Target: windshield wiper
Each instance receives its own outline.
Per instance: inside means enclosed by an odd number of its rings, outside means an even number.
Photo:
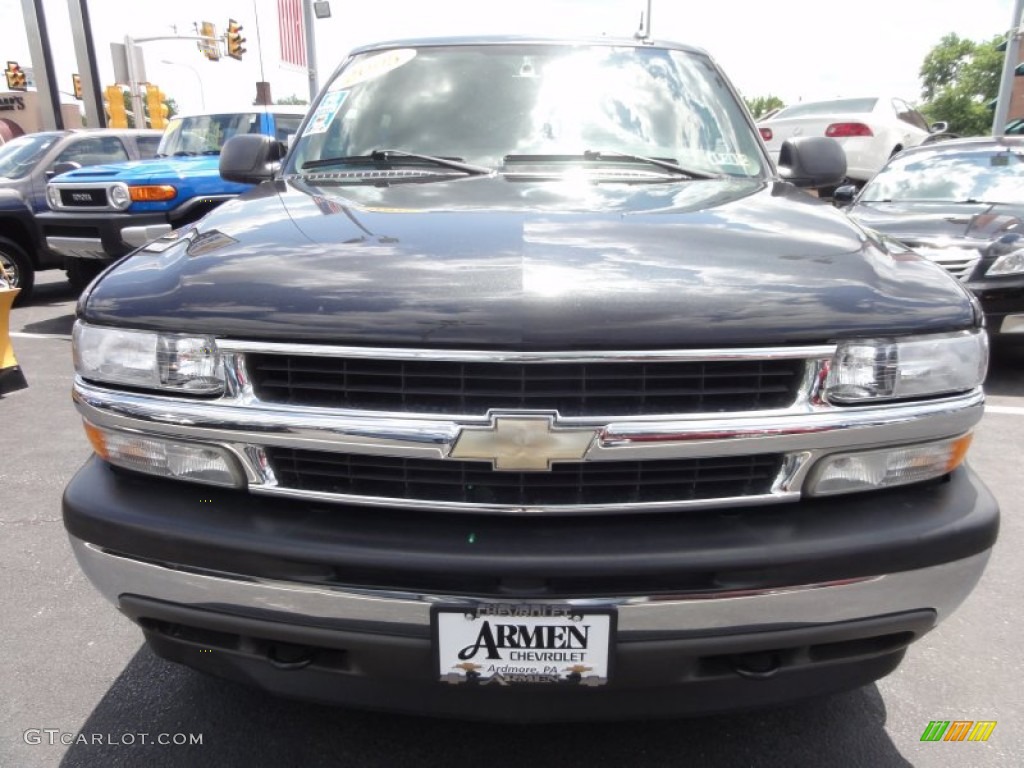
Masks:
[[[670,160],[614,151],[600,151],[586,150],[580,155],[537,155],[533,154],[525,155],[505,155],[504,163],[558,161],[565,162],[580,161],[595,161],[610,160],[628,162],[639,162],[655,166],[694,179],[716,179],[729,178],[726,175],[686,168]]]
[[[419,161],[473,175],[489,175],[494,173],[493,169],[482,166],[466,163],[457,158],[440,157],[394,149],[378,149],[367,155],[326,158],[304,162],[301,166],[303,170],[330,166],[335,165],[369,163],[391,163],[393,158],[405,158]]]

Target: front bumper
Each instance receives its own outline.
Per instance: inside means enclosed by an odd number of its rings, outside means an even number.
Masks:
[[[967,287],[977,296],[986,318],[987,329],[991,334],[1024,340],[1024,275],[972,280],[966,283]]]
[[[48,249],[66,257],[107,261],[112,261],[171,231],[172,227],[167,213],[76,213],[44,212],[36,215]]]
[[[955,471],[948,482],[840,499],[715,512],[634,517],[516,519],[318,505],[135,477],[92,459],[65,492],[64,515],[77,557],[92,583],[142,627],[155,650],[169,658],[287,695],[427,714],[527,720],[684,714],[768,704],[864,684],[892,671],[908,644],[946,616],[968,595],[982,573],[999,524],[997,504],[966,468]],[[440,682],[432,652],[431,607],[527,603],[611,608],[618,616],[611,683],[599,689],[565,690],[539,686],[498,691]]]

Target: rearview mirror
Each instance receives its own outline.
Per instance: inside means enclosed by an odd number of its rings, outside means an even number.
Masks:
[[[256,184],[273,179],[280,168],[280,161],[284,155],[283,145],[273,137],[260,134],[244,134],[230,138],[222,147],[219,163],[219,173],[224,180],[247,184]]]
[[[848,184],[837,187],[834,191],[832,196],[834,204],[839,207],[844,207],[850,205],[856,196],[858,190],[856,186],[852,184]]]
[[[55,164],[46,174],[47,178],[50,179],[55,176],[73,171],[78,170],[82,167],[79,163],[72,161],[63,161]]]
[[[933,123],[932,123],[929,129],[931,133],[935,134],[940,133],[944,133],[948,132],[949,128],[948,122],[942,121],[938,121]]]
[[[815,188],[833,186],[841,182],[846,175],[847,165],[845,154],[840,144],[832,138],[822,137],[803,137],[784,141],[781,148],[778,163],[780,176],[798,187]]]

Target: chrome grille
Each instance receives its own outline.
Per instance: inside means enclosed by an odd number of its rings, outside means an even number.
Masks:
[[[780,471],[782,459],[780,455],[754,455],[710,458],[580,463],[554,463],[550,472],[513,472],[493,470],[487,462],[411,459],[268,447],[266,454],[279,485],[287,489],[380,499],[413,500],[549,508],[563,506],[695,501],[728,497],[758,496],[769,493]]]
[[[557,362],[505,362],[383,359],[309,356],[281,354],[249,354],[246,363],[255,393],[261,401],[303,406],[332,407],[374,411],[483,415],[493,408],[557,411],[563,417],[597,415],[608,417],[663,414],[737,412],[786,407],[795,401],[807,365],[802,359],[760,360]]]
[[[940,265],[954,276],[962,280],[969,279],[980,259],[980,253],[976,248],[956,247],[936,247],[921,245],[913,248],[917,253]]]

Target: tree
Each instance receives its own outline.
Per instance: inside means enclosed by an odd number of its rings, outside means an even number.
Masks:
[[[294,94],[277,100],[275,104],[284,105],[307,105],[309,101]]]
[[[129,90],[126,88],[122,88],[122,94],[124,105],[127,115],[128,127],[132,128],[136,127],[133,111],[133,105]],[[173,97],[166,97],[163,102],[168,108],[168,118],[174,117],[179,111],[176,101]],[[143,104],[144,116],[146,121],[142,127],[148,127],[149,121],[149,111],[147,99],[143,99]]]
[[[756,97],[752,99],[744,99],[749,111],[756,121],[771,111],[784,108],[785,104],[779,97],[772,95]]]
[[[926,55],[920,71],[924,103],[921,108],[930,121],[947,121],[951,132],[963,135],[987,135],[990,131],[993,116],[987,104],[997,96],[1004,54],[997,48],[1003,41],[1002,36],[996,36],[987,41],[977,42],[961,38],[953,32],[944,36],[936,46]]]

